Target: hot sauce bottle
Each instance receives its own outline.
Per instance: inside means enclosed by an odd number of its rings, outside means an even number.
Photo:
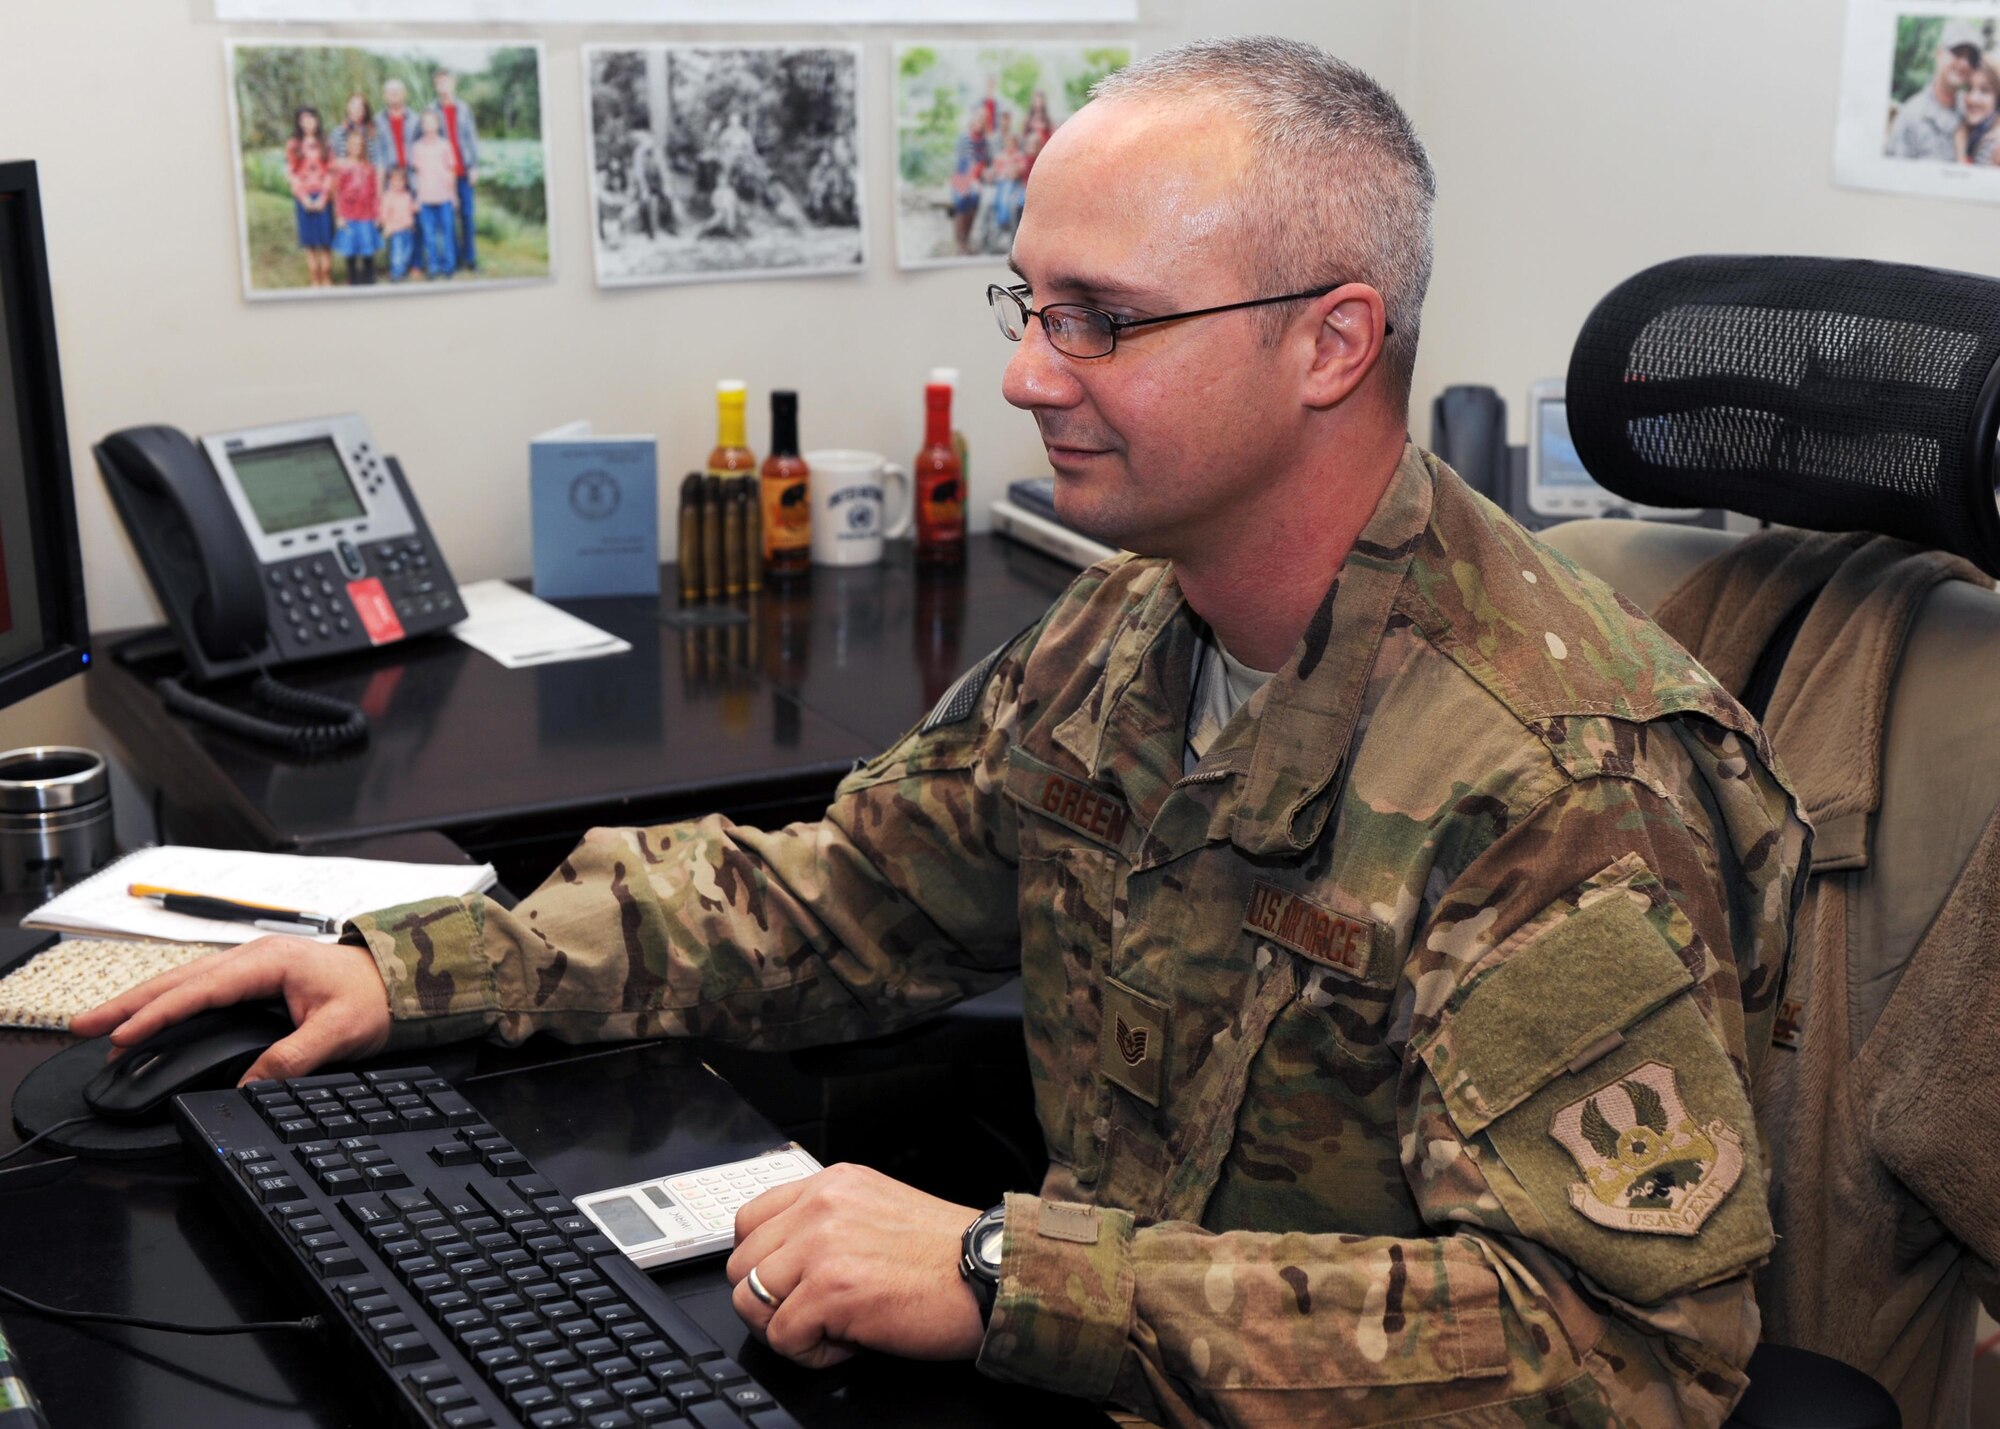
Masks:
[[[960,478],[962,486],[969,486],[970,476],[969,446],[962,430],[954,427],[951,440],[960,462]],[[954,398],[959,379],[959,370],[951,367],[937,367],[932,369],[928,382],[935,384],[942,384],[952,389]]]
[[[765,572],[773,577],[794,577],[810,572],[810,535],[809,470],[798,449],[796,392],[775,390],[771,395],[772,446],[761,472],[762,556]]]
[[[732,596],[762,586],[760,542],[750,542],[746,509],[738,504],[739,484],[755,480],[757,461],[746,440],[746,384],[738,379],[717,382],[718,439],[707,460],[706,475],[720,479],[724,518],[727,524],[722,556],[729,574],[724,581],[726,593]]]
[[[934,382],[926,385],[926,436],[913,464],[916,510],[915,533],[915,559],[919,565],[947,567],[963,565],[966,533],[962,467],[953,442],[951,426],[951,386]]]

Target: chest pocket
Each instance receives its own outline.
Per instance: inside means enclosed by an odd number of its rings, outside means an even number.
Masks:
[[[1115,793],[1064,772],[1017,748],[1009,752],[1004,792],[1019,809],[1019,908],[1026,1044],[1040,1120],[1051,1156],[1085,1186],[1095,1182],[1101,1169],[1106,1130],[1104,1089],[1096,1072],[1096,1052],[1104,1021],[1100,981],[1109,962],[1129,860],[1125,849],[1138,838],[1129,813]]]

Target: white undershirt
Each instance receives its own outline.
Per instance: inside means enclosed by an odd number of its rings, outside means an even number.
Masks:
[[[1184,752],[1184,773],[1192,772],[1201,757],[1207,752],[1234,714],[1272,678],[1272,673],[1253,669],[1232,657],[1210,630],[1203,632],[1195,662]]]

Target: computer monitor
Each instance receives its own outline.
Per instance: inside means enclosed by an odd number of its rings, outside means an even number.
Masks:
[[[0,162],[0,706],[13,704],[87,668],[90,660],[84,588],[36,167],[32,161]]]
[[[1528,453],[1525,499],[1530,512],[1545,519],[1561,520],[1621,514],[1644,519],[1689,521],[1704,515],[1700,509],[1662,508],[1637,504],[1600,486],[1582,463],[1569,431],[1566,410],[1565,384],[1562,379],[1548,379],[1535,383],[1530,390],[1528,414]]]

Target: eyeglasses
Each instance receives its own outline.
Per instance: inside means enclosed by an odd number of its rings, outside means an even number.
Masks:
[[[1323,296],[1345,285],[1337,282],[1314,290],[1137,319],[1119,317],[1088,304],[1049,304],[1038,310],[1027,307],[1028,288],[990,284],[986,294],[1002,335],[1017,343],[1024,338],[1029,318],[1040,320],[1050,344],[1059,352],[1074,359],[1096,359],[1112,355],[1122,331],[1184,319]],[[1385,337],[1394,331],[1385,324]]]

